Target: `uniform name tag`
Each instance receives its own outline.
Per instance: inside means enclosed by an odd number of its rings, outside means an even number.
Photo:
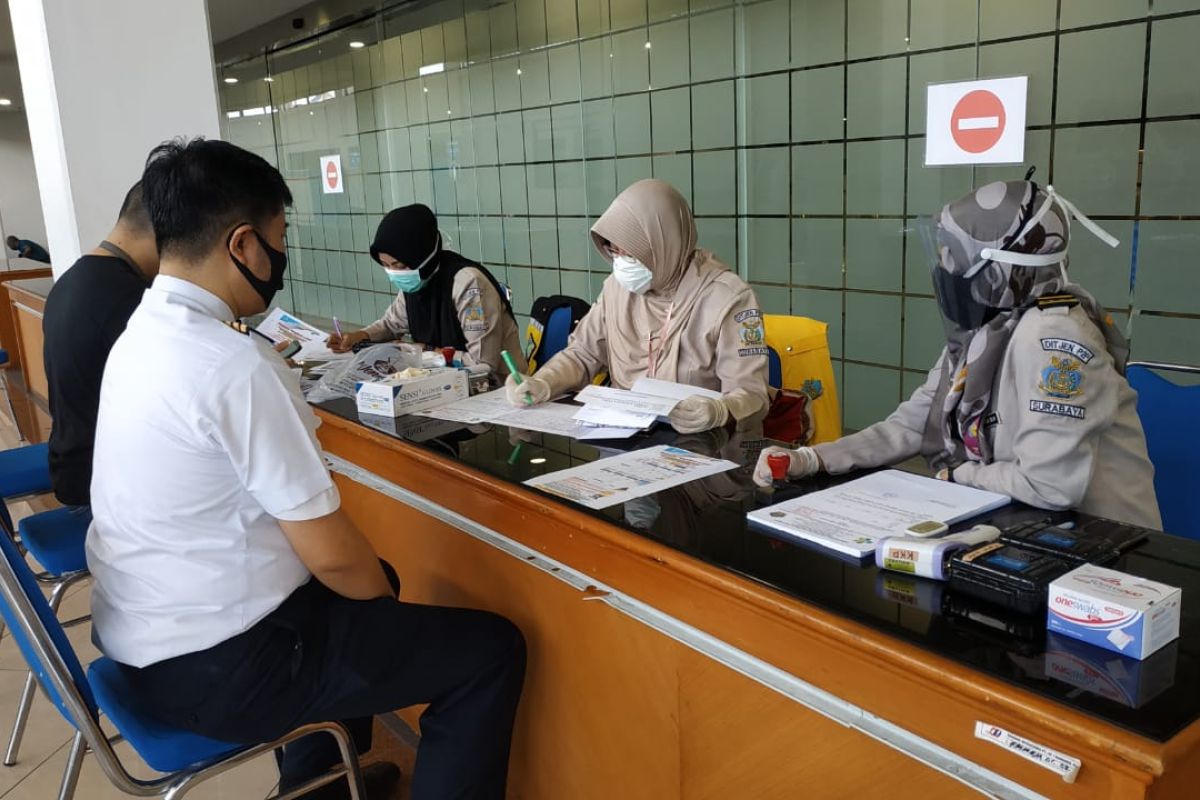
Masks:
[[[1080,406],[1064,403],[1036,400],[1030,400],[1029,409],[1033,412],[1063,416],[1081,420],[1085,419],[1086,409]]]
[[[1094,353],[1090,349],[1078,342],[1068,339],[1044,338],[1040,340],[1043,351],[1061,352],[1070,354],[1085,365],[1094,358]]]

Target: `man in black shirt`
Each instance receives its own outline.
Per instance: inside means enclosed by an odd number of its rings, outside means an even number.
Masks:
[[[101,382],[107,357],[160,267],[154,231],[143,201],[140,180],[127,192],[116,225],[97,248],[79,258],[71,268],[56,281],[46,301],[43,324],[44,336],[44,362],[48,382],[49,404],[53,422],[49,443],[49,466],[54,493],[59,502],[69,506],[89,506],[92,463]]]

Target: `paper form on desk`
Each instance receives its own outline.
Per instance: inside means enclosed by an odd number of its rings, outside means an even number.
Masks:
[[[525,484],[593,509],[600,509],[737,468],[734,462],[705,456],[675,447],[662,445],[624,453],[572,468],[553,472],[527,480]]]
[[[678,399],[634,392],[617,388],[588,385],[576,395],[576,400],[592,408],[639,414],[653,414],[659,417],[666,417],[679,401]]]
[[[902,536],[910,525],[920,521],[935,520],[949,525],[1003,506],[1012,500],[1007,496],[895,470],[884,470],[823,490],[750,512],[746,515],[750,521],[828,549],[859,558],[873,555],[877,541],[888,536]]]
[[[639,431],[632,428],[611,428],[595,429],[578,423],[573,417],[579,407],[560,403],[550,403],[529,407],[514,407],[508,402],[505,388],[493,391],[416,413],[417,416],[453,421],[469,424],[498,424],[510,427],[565,436],[578,439],[612,438],[628,438]]]
[[[294,361],[329,361],[351,357],[351,353],[334,353],[325,344],[329,334],[297,318],[293,315],[276,306],[260,323],[255,330],[277,343],[286,339],[298,342],[302,347],[293,357]]]

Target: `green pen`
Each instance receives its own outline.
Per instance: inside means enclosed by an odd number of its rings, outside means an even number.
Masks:
[[[515,465],[519,458],[522,449],[523,443],[522,441],[518,441],[511,453],[507,463],[510,465]]]
[[[517,385],[521,385],[522,381],[519,371],[516,367],[515,363],[507,350],[502,350],[501,356],[505,364]],[[525,398],[526,405],[531,405],[533,400],[530,394],[526,391]]]

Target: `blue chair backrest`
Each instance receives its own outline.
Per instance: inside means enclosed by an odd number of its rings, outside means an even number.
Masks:
[[[782,388],[782,364],[781,359],[777,351],[773,348],[768,347],[768,369],[769,367],[768,382],[769,386],[776,389]]]
[[[61,624],[52,610],[31,570],[13,542],[8,536],[0,534],[0,547],[2,551],[7,574],[5,584],[13,586],[7,576],[16,576],[16,588],[25,595],[39,619],[31,624],[41,623],[68,670],[70,679],[94,718],[98,711],[90,685]],[[53,666],[42,660],[32,643],[23,620],[4,598],[0,596],[0,608],[12,636],[16,641],[23,655],[51,700],[71,725],[77,727],[67,707],[49,676]]]
[[[1197,477],[1200,473],[1200,385],[1186,386],[1175,384],[1146,366],[1130,365],[1127,370],[1127,378],[1138,394],[1138,411],[1146,437],[1150,459],[1155,468],[1155,488],[1165,532],[1200,540],[1200,505],[1195,499]]]
[[[572,328],[572,312],[569,306],[561,306],[554,309],[549,316],[543,335],[539,356],[539,364],[548,363],[551,358],[566,347]]]

